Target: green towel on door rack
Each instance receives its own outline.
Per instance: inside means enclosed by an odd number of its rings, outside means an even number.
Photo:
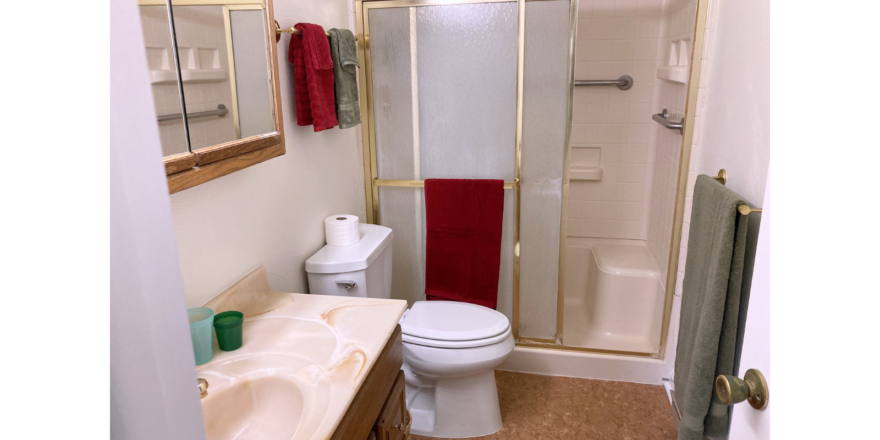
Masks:
[[[361,123],[356,72],[356,67],[358,67],[356,43],[354,36],[351,31],[344,29],[334,29],[329,29],[330,39],[330,48],[333,65],[335,96],[336,114],[340,129],[345,129],[353,127]]]
[[[686,266],[681,303],[680,327],[676,352],[674,379],[676,401],[682,414],[678,432],[678,440],[700,440],[704,437],[720,437],[726,434],[728,427],[729,408],[717,400],[714,390],[714,379],[718,374],[732,375],[740,312],[740,301],[748,221],[747,217],[738,213],[737,206],[745,203],[740,196],[708,176],[699,174],[695,186],[687,252]]]

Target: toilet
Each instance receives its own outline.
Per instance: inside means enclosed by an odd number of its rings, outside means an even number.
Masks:
[[[488,435],[501,429],[502,423],[494,373],[494,369],[507,359],[515,346],[508,318],[498,311],[474,304],[448,301],[416,301],[400,320],[403,344],[403,368],[406,384],[406,404],[413,417],[411,432],[418,435],[445,438],[462,438]],[[391,298],[391,229],[378,225],[360,224],[359,228],[361,236],[360,242],[347,247],[325,246],[305,262],[311,294]]]

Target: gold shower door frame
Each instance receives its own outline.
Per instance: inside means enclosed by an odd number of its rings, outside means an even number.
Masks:
[[[575,51],[578,16],[578,0],[570,0],[569,81],[564,157],[560,231],[556,339],[520,338],[519,331],[520,242],[520,190],[522,163],[522,147],[525,22],[525,2],[537,0],[356,0],[356,27],[359,65],[363,66],[358,77],[362,124],[364,175],[367,222],[376,225],[379,220],[379,201],[378,187],[383,186],[412,187],[424,186],[422,182],[401,180],[378,180],[375,131],[373,129],[374,117],[369,30],[369,9],[509,2],[516,2],[518,11],[517,26],[517,65],[514,182],[505,184],[505,188],[514,190],[513,249],[512,330],[517,346],[663,359],[665,351],[676,279],[691,144],[693,136],[693,124],[700,70],[700,63],[702,51],[708,0],[698,0],[696,23],[686,107],[685,123],[674,214],[674,222],[665,292],[663,317],[659,352],[646,353],[596,349],[564,345],[563,335],[565,264],[570,161]]]

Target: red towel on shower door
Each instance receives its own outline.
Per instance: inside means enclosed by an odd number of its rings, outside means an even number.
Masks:
[[[335,127],[338,123],[335,112],[335,96],[333,70],[333,66],[328,39],[324,30],[321,26],[307,23],[299,23],[294,26],[301,34],[292,34],[288,57],[294,68],[295,100],[296,103],[297,124],[301,126],[314,125],[314,131],[318,132]]]
[[[428,300],[446,300],[466,302],[495,309],[497,304],[503,210],[503,180],[426,179],[425,186],[427,239],[426,246],[426,295]]]

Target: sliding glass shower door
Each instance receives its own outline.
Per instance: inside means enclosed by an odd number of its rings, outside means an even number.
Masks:
[[[523,104],[518,103],[518,68],[520,61],[517,1],[463,2],[459,4],[425,5],[404,1],[363,3],[364,32],[368,39],[365,74],[369,99],[371,171],[373,177],[374,221],[394,229],[392,297],[412,302],[424,300],[425,260],[425,195],[418,183],[430,178],[501,179],[508,183],[505,188],[498,307],[517,326],[517,314],[525,336],[552,339],[556,336],[560,237],[564,166],[567,147],[567,115],[569,103],[569,1],[526,2]],[[529,262],[522,276],[515,268],[518,258]],[[517,134],[523,139],[522,162],[518,162]],[[516,302],[529,303],[529,309],[518,313]],[[517,107],[524,109],[522,121],[518,124]],[[529,290],[516,291],[517,281]],[[517,202],[522,213],[523,225],[516,210]],[[520,236],[518,250],[516,228]]]

